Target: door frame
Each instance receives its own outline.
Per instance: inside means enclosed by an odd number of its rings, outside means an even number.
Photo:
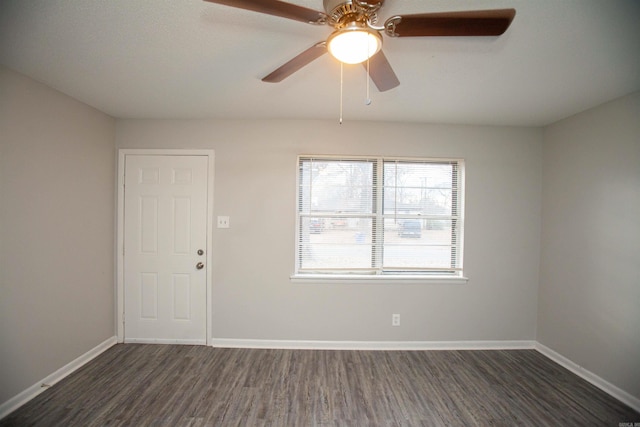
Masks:
[[[116,235],[116,287],[115,291],[116,303],[116,321],[117,343],[124,343],[124,325],[125,321],[124,310],[124,201],[125,192],[124,185],[126,157],[130,155],[163,156],[206,156],[208,160],[207,204],[206,259],[207,270],[206,275],[206,314],[205,337],[207,347],[212,345],[211,323],[212,319],[212,304],[213,236],[213,224],[214,170],[214,150],[208,149],[118,149],[117,196]]]

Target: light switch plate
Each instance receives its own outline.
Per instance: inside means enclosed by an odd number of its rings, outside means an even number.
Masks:
[[[218,216],[217,219],[217,228],[229,228],[230,226],[230,222],[229,216]]]

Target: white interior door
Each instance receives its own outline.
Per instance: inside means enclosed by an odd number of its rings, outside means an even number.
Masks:
[[[124,196],[124,342],[140,342],[206,344],[207,275],[206,250],[207,237],[208,157],[193,155],[127,155],[125,159]]]

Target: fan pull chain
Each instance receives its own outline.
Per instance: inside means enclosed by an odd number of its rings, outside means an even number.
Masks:
[[[367,58],[366,77],[366,94],[365,105],[371,105],[370,90],[370,58]]]
[[[340,62],[340,97],[339,124],[341,125],[343,122],[343,64],[344,63]]]

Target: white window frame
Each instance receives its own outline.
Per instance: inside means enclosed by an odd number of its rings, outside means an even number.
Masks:
[[[424,158],[373,156],[302,155],[298,155],[296,162],[296,192],[295,215],[296,221],[295,228],[295,269],[291,277],[292,282],[305,283],[394,283],[398,282],[417,283],[432,283],[465,284],[469,279],[463,275],[464,233],[465,167],[464,158]],[[382,192],[384,186],[383,171],[384,162],[396,161],[401,162],[409,162],[456,163],[458,171],[458,181],[456,202],[458,206],[458,214],[455,219],[458,223],[457,234],[458,243],[455,247],[457,254],[459,268],[454,272],[418,272],[414,273],[385,271],[378,270],[375,274],[360,274],[356,271],[344,274],[333,272],[302,272],[298,270],[299,266],[301,219],[305,214],[300,211],[300,162],[305,159],[314,159],[320,161],[335,161],[339,160],[350,161],[372,161],[377,163],[375,185],[378,196],[377,209],[374,214],[379,222],[383,222],[385,217],[384,213],[381,208]],[[381,227],[379,227],[377,237],[381,238]]]

